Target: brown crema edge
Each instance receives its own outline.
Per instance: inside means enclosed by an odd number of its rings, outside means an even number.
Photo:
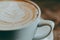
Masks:
[[[33,4],[32,1],[26,0],[0,0],[0,2],[3,1],[11,1],[20,2],[20,1],[29,3],[36,7],[38,9],[36,6],[36,5]]]

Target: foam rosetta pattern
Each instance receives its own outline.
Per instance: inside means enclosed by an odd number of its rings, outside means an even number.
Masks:
[[[20,25],[25,25],[30,22],[35,20],[36,17],[38,12],[37,10],[33,5],[26,2],[20,1],[22,2],[8,2],[10,1],[6,2],[8,1],[2,1],[4,2],[0,2],[0,25],[1,29],[4,28],[13,28],[17,25],[19,24]]]

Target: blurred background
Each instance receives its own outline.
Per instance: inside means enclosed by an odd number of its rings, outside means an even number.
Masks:
[[[38,5],[41,9],[42,13],[41,12],[41,17],[45,19],[54,21],[55,22],[54,35],[54,40],[60,40],[60,0],[31,0],[34,2],[38,4]]]

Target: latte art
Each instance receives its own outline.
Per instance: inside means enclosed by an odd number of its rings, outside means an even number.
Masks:
[[[0,2],[0,25],[2,29],[3,27],[6,28],[15,28],[15,26],[19,24],[21,27],[21,25],[25,25],[30,22],[35,20],[35,19],[37,16],[38,11],[37,10],[33,5],[26,2],[20,1],[22,2],[17,2],[9,1],[11,2],[7,1],[9,2],[6,1],[2,1],[4,2]]]

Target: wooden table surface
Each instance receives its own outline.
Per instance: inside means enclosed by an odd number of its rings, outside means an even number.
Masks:
[[[60,27],[56,27],[54,30],[54,40],[60,40]]]

